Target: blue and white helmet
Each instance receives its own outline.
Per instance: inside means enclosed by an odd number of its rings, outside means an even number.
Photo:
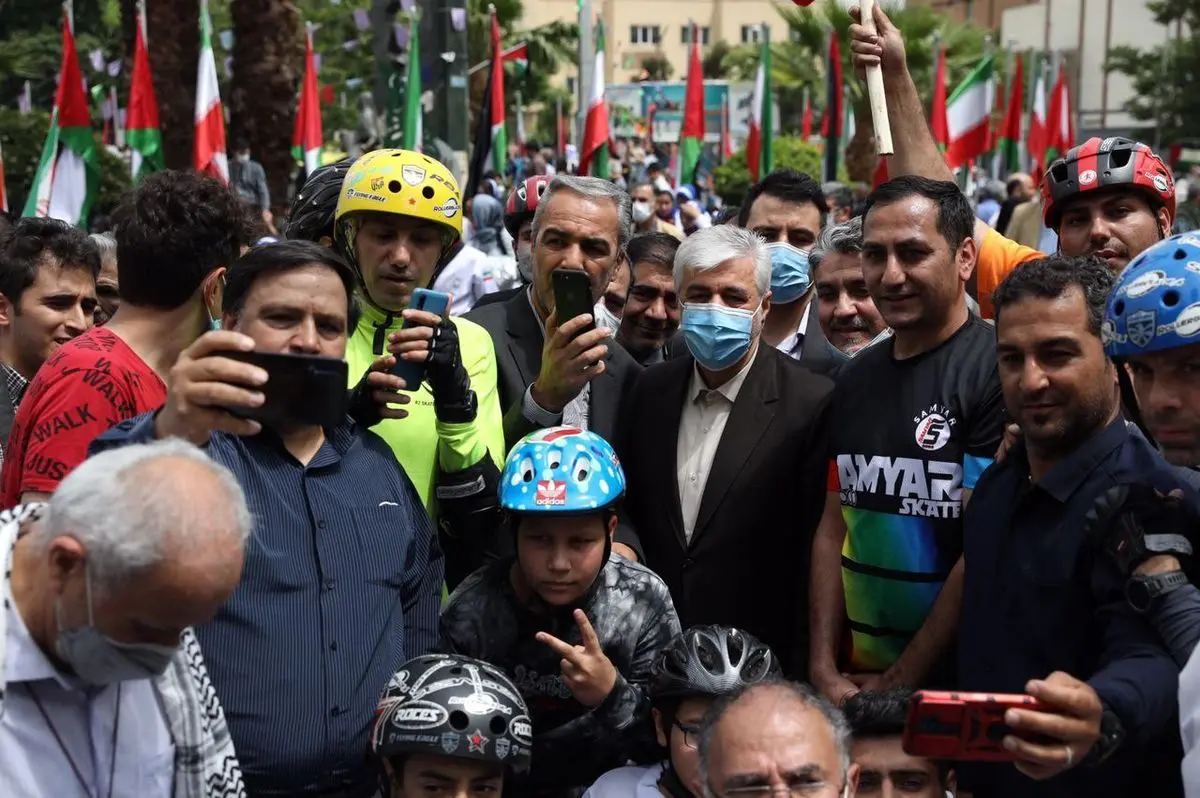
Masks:
[[[625,476],[616,453],[608,442],[596,433],[569,426],[560,426],[540,430],[528,435],[515,445],[508,456],[499,489],[500,506],[509,512],[524,514],[591,514],[610,507],[620,499],[626,488]]]
[[[1109,298],[1102,333],[1106,354],[1116,359],[1200,343],[1200,234],[1186,233],[1168,238],[1141,253],[1123,270]]]

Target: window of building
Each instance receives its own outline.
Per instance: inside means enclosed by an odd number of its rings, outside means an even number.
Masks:
[[[661,30],[659,26],[655,25],[638,25],[630,27],[630,43],[633,45],[656,45],[660,43],[661,37]]]
[[[741,28],[741,43],[757,43],[761,41],[761,25],[743,25]]]
[[[710,28],[707,26],[702,26],[697,28],[699,32],[699,44],[702,46],[708,46],[710,42]],[[692,28],[689,24],[681,27],[681,43],[687,45],[691,45],[691,32]]]
[[[567,90],[569,94],[574,95],[577,90],[577,78],[569,75],[566,79]]]

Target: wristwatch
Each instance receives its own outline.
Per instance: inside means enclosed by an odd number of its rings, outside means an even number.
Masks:
[[[1120,746],[1123,742],[1125,737],[1125,731],[1119,718],[1110,708],[1104,707],[1101,719],[1100,734],[1096,742],[1080,764],[1083,767],[1093,767],[1104,763]]]
[[[1187,576],[1181,571],[1171,571],[1171,572],[1146,576],[1134,576],[1127,580],[1125,587],[1125,593],[1128,603],[1136,612],[1145,613],[1150,610],[1156,598],[1171,592],[1189,583]]]
[[[469,388],[462,404],[448,405],[442,405],[438,403],[435,394],[435,414],[438,420],[447,423],[472,423],[476,417],[478,406],[477,394]]]

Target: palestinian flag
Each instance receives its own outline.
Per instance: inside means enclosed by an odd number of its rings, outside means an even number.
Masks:
[[[704,105],[705,93],[698,39],[697,27],[692,23],[690,55],[687,76],[683,125],[680,136],[678,152],[679,184],[684,185],[693,183],[702,152],[704,136]]]
[[[809,143],[812,136],[813,120],[813,111],[809,89],[806,87],[804,91],[801,138],[804,142]]]
[[[501,61],[504,63],[511,63],[516,67],[518,74],[524,74],[528,72],[529,64],[528,45],[526,42],[522,42],[504,51],[501,55]]]
[[[769,29],[765,24],[762,28],[760,52],[753,97],[748,137],[746,158],[752,182],[757,182],[773,170],[773,130],[772,107],[773,95],[771,83],[771,54],[769,38]],[[805,118],[811,124],[811,115]]]
[[[945,47],[939,47],[937,55],[931,111],[930,127],[933,138],[940,151],[945,152],[948,148],[950,140],[948,127],[947,108],[947,72]]]
[[[491,64],[482,107],[479,114],[471,159],[468,183],[465,198],[473,197],[484,173],[490,169],[502,174],[506,166],[507,152],[507,140],[505,124],[504,78],[500,45],[501,31],[494,9],[491,15]]]
[[[293,132],[292,155],[297,160],[302,160],[304,164],[304,174],[308,176],[321,166],[321,151],[323,139],[313,41],[313,30],[310,24],[306,32],[306,44],[305,67],[302,83],[298,109]]]
[[[999,164],[1001,169],[1009,174],[1020,170],[1020,158],[1019,147],[1023,106],[1023,60],[1019,57],[1015,59],[1015,66],[1008,101],[998,141]]]
[[[200,12],[201,46],[198,70],[195,112],[195,133],[193,159],[195,169],[199,172],[213,176],[227,183],[229,179],[223,109],[219,94],[219,87],[212,44],[212,29],[207,0],[201,0]]]
[[[56,218],[75,225],[86,226],[89,211],[98,189],[99,177],[90,113],[69,16],[64,10],[63,45],[61,70],[50,127],[23,215]]]
[[[146,19],[139,10],[137,18],[132,76],[126,128],[126,140],[131,150],[131,163],[133,179],[135,186],[148,174],[165,168],[163,157],[158,108],[151,74],[145,35]]]
[[[946,154],[950,168],[958,168],[981,156],[987,151],[990,121],[994,105],[995,83],[994,56],[988,55],[979,64],[955,90],[948,100],[947,109],[948,130],[950,142]]]
[[[591,95],[586,117],[584,133],[580,157],[579,173],[609,179],[609,150],[610,128],[607,104],[605,100],[605,42],[603,21],[599,21],[597,25],[594,67]]]
[[[5,183],[4,167],[2,147],[0,147],[0,212],[7,213],[9,209]]]
[[[826,102],[823,116],[822,133],[824,140],[824,181],[830,182],[838,180],[840,144],[844,124],[842,103],[843,95],[841,64],[838,39],[836,31],[831,31],[829,47],[827,53],[826,84]]]

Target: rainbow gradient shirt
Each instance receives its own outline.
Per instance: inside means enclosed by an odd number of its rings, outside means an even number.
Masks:
[[[890,338],[857,355],[840,374],[832,405],[834,409],[828,489],[839,494],[847,532],[841,557],[848,637],[843,665],[853,672],[880,672],[892,666],[925,620],[962,550],[962,490],[972,488],[998,448],[1006,418],[996,366],[994,329],[973,316],[956,334],[934,349],[903,361],[893,358]]]

